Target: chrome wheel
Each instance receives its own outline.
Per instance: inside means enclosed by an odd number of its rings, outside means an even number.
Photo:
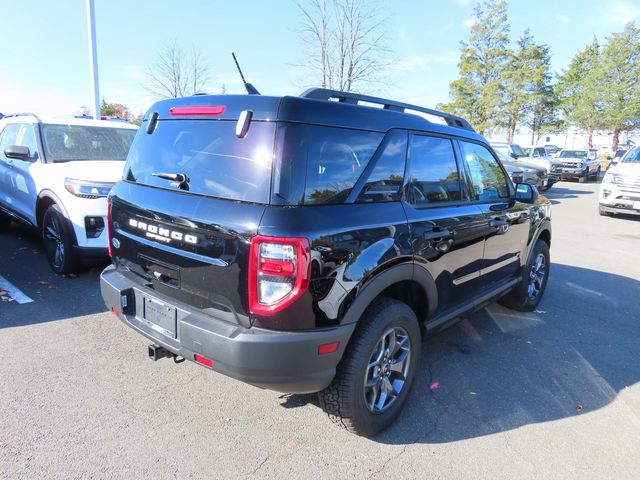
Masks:
[[[411,343],[408,332],[403,327],[393,327],[385,332],[379,340],[370,356],[364,380],[364,395],[367,408],[374,413],[381,413],[387,410],[396,400],[406,384],[411,360]]]
[[[45,221],[43,232],[44,244],[47,256],[50,260],[52,267],[56,270],[60,270],[63,266],[65,258],[65,248],[63,234],[62,235],[63,228],[58,218],[54,215],[47,215]]]
[[[546,258],[543,253],[539,253],[536,258],[531,268],[529,277],[528,294],[530,300],[535,300],[540,294],[542,290],[546,274]]]

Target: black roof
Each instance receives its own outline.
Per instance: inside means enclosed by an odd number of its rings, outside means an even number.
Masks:
[[[393,128],[409,129],[465,137],[486,142],[484,138],[475,132],[467,121],[459,117],[417,106],[379,98],[322,89],[311,89],[299,96],[287,96],[279,97],[260,95],[199,95],[159,101],[152,105],[145,116],[145,121],[151,112],[157,112],[160,119],[191,118],[205,118],[213,120],[228,120],[237,119],[243,110],[252,110],[254,121],[279,121],[311,124],[385,132]],[[181,114],[178,118],[169,110],[176,107],[198,107],[200,106],[224,106],[224,113],[204,117],[199,115]],[[448,125],[430,121],[426,116],[442,118]],[[340,100],[343,96],[348,96],[349,100]],[[361,99],[365,104],[360,103],[355,99]],[[378,108],[369,104],[379,104]]]

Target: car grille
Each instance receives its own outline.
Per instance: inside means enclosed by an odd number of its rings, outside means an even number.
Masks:
[[[569,162],[563,162],[563,167],[570,168],[577,168],[581,167],[581,163]]]
[[[621,189],[640,190],[640,177],[636,176],[634,177],[627,176],[623,176],[616,175],[614,178],[614,183],[620,187]]]

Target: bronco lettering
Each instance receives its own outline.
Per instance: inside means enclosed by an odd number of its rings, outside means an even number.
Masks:
[[[147,237],[167,243],[169,243],[173,240],[185,241],[186,243],[197,244],[198,240],[197,236],[189,234],[184,234],[180,232],[167,229],[156,225],[152,225],[133,219],[129,219],[129,225],[137,229],[145,231]]]

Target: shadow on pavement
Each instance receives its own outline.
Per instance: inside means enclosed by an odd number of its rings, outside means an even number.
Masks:
[[[536,312],[526,313],[512,311],[495,303],[480,311],[467,316],[458,324],[423,342],[422,364],[405,407],[395,424],[375,437],[374,441],[387,444],[444,443],[494,434],[532,424],[557,420],[577,415],[585,415],[612,402],[621,390],[639,381],[640,345],[640,282],[631,278],[565,265],[553,264],[550,281],[544,298]],[[315,395],[282,395],[281,400],[284,409],[317,403]]]
[[[40,237],[36,231],[25,228],[14,223],[9,231],[0,235],[0,274],[25,294],[34,300],[32,303],[20,304],[16,302],[0,302],[0,329],[49,322],[102,312],[106,310],[99,291],[99,274],[109,260],[105,259],[105,264],[79,269],[77,274],[70,276],[58,276],[50,269],[41,245]]]
[[[547,290],[537,312],[521,313],[493,304],[423,344],[422,368],[403,412],[396,424],[373,440],[393,444],[414,443],[443,443],[493,434],[532,424],[557,420],[577,415],[585,415],[612,402],[621,390],[639,381],[640,342],[640,282],[630,278],[572,266],[554,264]]]

